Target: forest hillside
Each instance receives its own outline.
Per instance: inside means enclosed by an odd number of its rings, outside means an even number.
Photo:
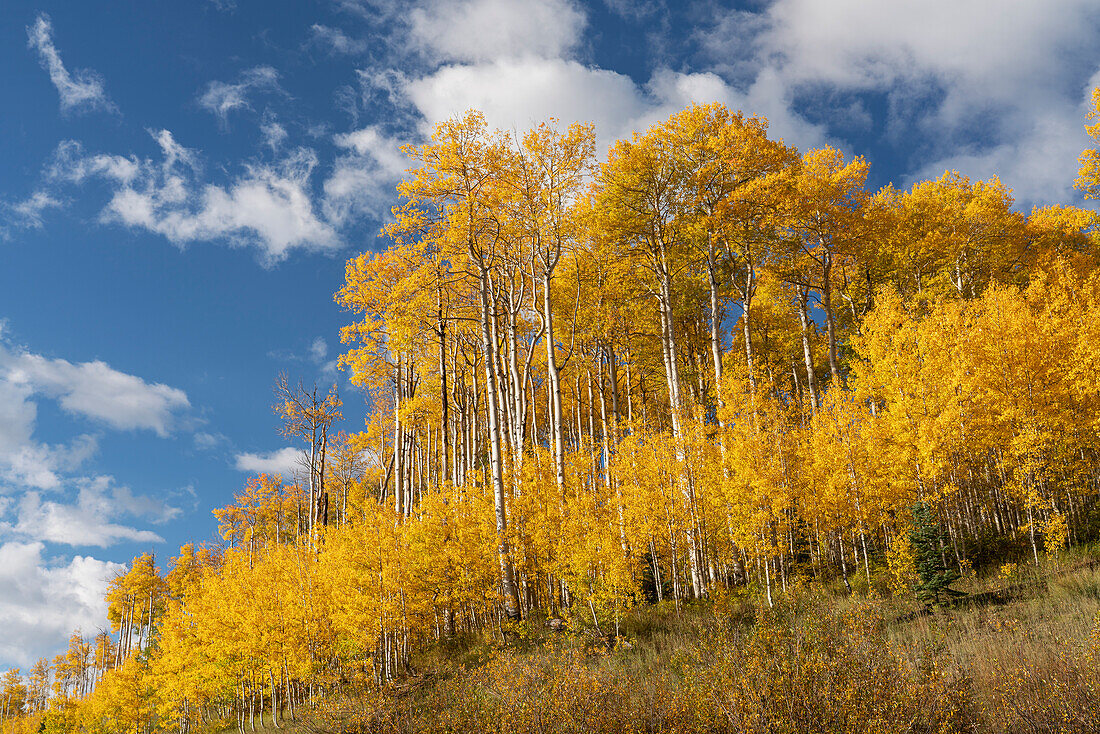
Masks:
[[[549,121],[521,134],[492,130],[477,111],[438,125],[427,143],[405,148],[411,164],[386,227],[389,249],[352,258],[335,299],[347,314],[340,365],[368,399],[366,426],[344,425],[344,395],[281,376],[275,390],[286,437],[304,450],[300,477],[254,476],[217,515],[222,542],[186,546],[163,568],[145,554],[109,585],[109,631],[89,639],[75,630],[68,651],[0,681],[0,732],[187,732],[296,727],[316,731],[1094,731],[1100,712],[1093,687],[1100,683],[1100,581],[1091,544],[1100,537],[1100,255],[1096,211],[1066,205],[1021,212],[1000,180],[972,181],[954,172],[909,187],[868,190],[869,163],[831,148],[800,151],[768,136],[767,121],[709,104],[689,107],[597,156],[593,126]],[[1100,153],[1084,152],[1076,184],[1089,197],[1100,196]]]

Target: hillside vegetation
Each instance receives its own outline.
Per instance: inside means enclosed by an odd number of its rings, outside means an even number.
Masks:
[[[867,190],[868,163],[829,148],[801,153],[767,136],[767,122],[714,106],[691,106],[596,158],[592,126],[544,124],[521,136],[492,131],[476,111],[439,125],[428,143],[406,148],[412,167],[398,190],[386,251],[351,258],[336,300],[349,314],[340,364],[368,398],[365,430],[342,432],[343,398],[281,377],[275,390],[286,437],[304,447],[300,477],[255,476],[218,515],[222,544],[183,547],[164,573],[147,554],[109,585],[109,632],[88,640],[75,631],[68,652],[3,678],[2,732],[192,732],[292,725],[328,731],[1094,731],[1097,579],[1087,544],[1099,536],[1100,280],[1095,212],[1066,205],[1019,212],[998,179],[973,182],[955,172],[902,189]],[[1077,184],[1091,197],[1100,188],[1100,157],[1086,150]]]

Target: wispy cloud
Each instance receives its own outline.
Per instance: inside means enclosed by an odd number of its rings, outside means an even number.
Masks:
[[[316,336],[304,351],[300,348],[293,349],[287,348],[272,349],[266,355],[276,361],[311,365],[317,369],[317,375],[326,380],[335,379],[337,372],[337,359],[329,359],[329,346],[327,340],[322,336]]]
[[[408,158],[399,149],[401,143],[396,139],[386,135],[374,126],[334,136],[334,142],[344,153],[337,158],[330,174],[323,184],[324,194],[322,205],[327,218],[334,223],[340,224],[364,216],[382,220],[388,216],[394,197],[394,187],[411,164]]]
[[[326,340],[322,337],[318,335],[311,344],[310,349],[310,356],[311,360],[318,364],[322,363],[327,355],[328,351],[328,346]]]
[[[60,208],[65,204],[52,194],[44,190],[39,190],[26,199],[14,203],[0,202],[0,240],[9,239],[11,228],[20,229],[41,229],[44,223],[43,213],[49,209]]]
[[[228,438],[224,434],[205,432],[200,431],[195,433],[193,437],[193,444],[196,449],[206,451],[212,450],[228,442]]]
[[[33,24],[27,27],[28,47],[37,52],[41,65],[45,68],[58,92],[62,113],[96,110],[117,111],[117,109],[107,96],[102,79],[97,73],[89,69],[78,69],[71,72],[64,66],[60,54],[53,40],[53,27],[48,14],[40,13]]]
[[[219,81],[210,82],[205,91],[198,99],[200,106],[216,115],[223,128],[227,128],[230,112],[241,109],[252,109],[249,100],[249,95],[256,92],[281,92],[278,72],[270,66],[258,66],[243,72],[237,81],[230,83]]]
[[[264,121],[261,125],[261,132],[263,140],[263,144],[269,148],[273,154],[278,152],[288,137],[288,133],[285,127],[280,123],[272,115],[265,115]]]
[[[345,55],[356,55],[361,54],[368,50],[369,46],[365,40],[352,38],[339,29],[315,23],[310,30],[310,45],[318,46],[334,54]]]
[[[41,228],[43,223],[42,214],[46,209],[62,207],[62,202],[50,194],[44,191],[37,191],[28,198],[20,202],[5,207],[16,223],[24,227]]]

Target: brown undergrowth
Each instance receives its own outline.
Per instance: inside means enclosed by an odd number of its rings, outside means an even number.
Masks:
[[[511,641],[453,645],[421,660],[423,672],[386,691],[366,691],[329,700],[297,727],[308,734],[455,732],[514,734],[562,732],[743,732],[747,733],[826,732],[1006,732],[1010,734],[1100,732],[1100,569],[1077,558],[1038,574],[1025,569],[970,582],[973,602],[925,614],[915,602],[876,595],[842,596],[821,585],[805,585],[770,608],[746,594],[683,607],[646,607],[624,620],[621,639],[609,645],[582,630],[558,634],[529,623]]]

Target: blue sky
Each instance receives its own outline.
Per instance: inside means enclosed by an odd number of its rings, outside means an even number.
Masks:
[[[404,165],[398,144],[420,140],[433,122],[478,106],[495,126],[521,129],[546,118],[595,121],[602,146],[694,102],[717,101],[770,119],[772,134],[803,149],[827,142],[871,160],[873,185],[908,183],[953,169],[981,179],[998,172],[1022,206],[1080,201],[1072,189],[1088,91],[1100,81],[1100,3],[1095,0],[782,0],[731,5],[712,2],[522,0],[216,0],[172,3],[34,2],[7,0],[0,18],[0,500],[0,669],[57,652],[75,626],[92,635],[105,617],[100,597],[106,580],[136,553],[151,550],[165,563],[184,541],[214,539],[217,527],[209,509],[227,504],[250,471],[285,469],[292,454],[271,411],[273,382],[280,371],[308,382],[341,383],[348,431],[362,426],[363,400],[333,368],[345,315],[333,303],[347,256],[382,245],[377,235]]]

